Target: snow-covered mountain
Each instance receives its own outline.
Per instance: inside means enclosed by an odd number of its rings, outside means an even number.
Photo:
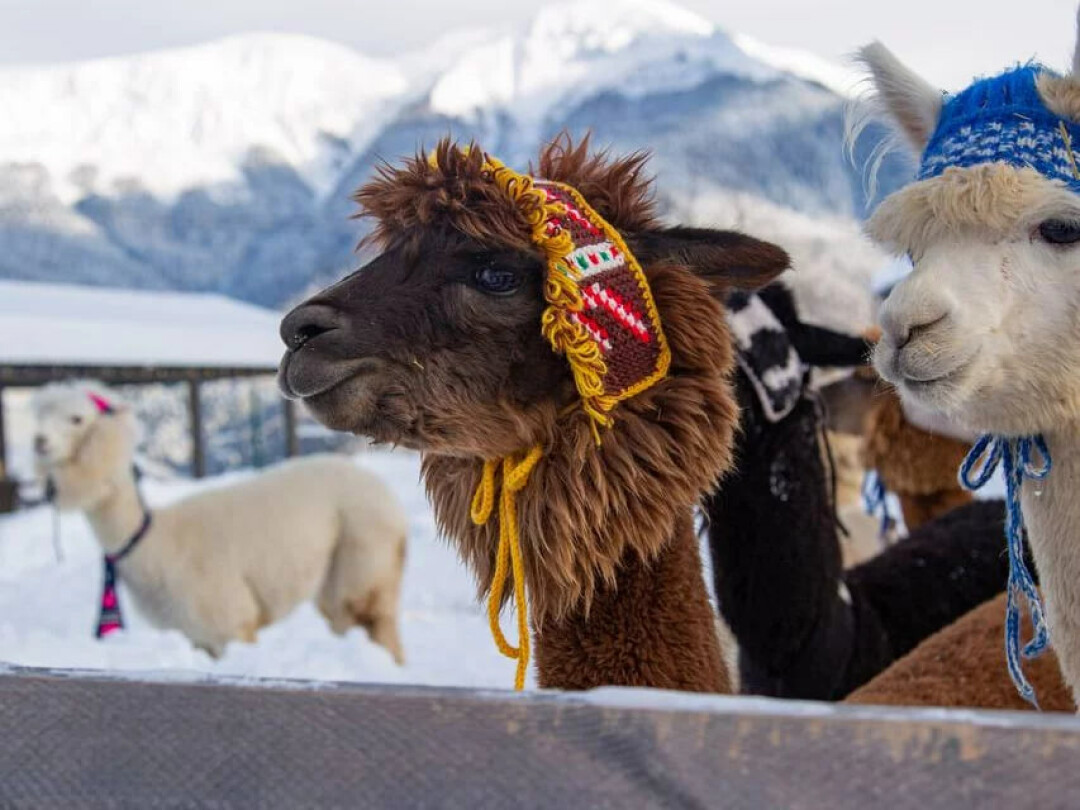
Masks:
[[[864,213],[861,171],[847,163],[841,148],[843,108],[850,83],[844,70],[813,57],[734,36],[666,0],[581,1],[544,6],[529,24],[514,30],[465,30],[396,61],[371,59],[341,46],[306,37],[260,34],[238,36],[200,46],[70,65],[0,69],[0,277],[220,291],[266,304],[281,304],[357,263],[353,251],[361,226],[349,221],[351,193],[380,159],[405,155],[447,133],[478,140],[509,162],[524,166],[544,140],[563,130],[586,132],[618,151],[651,149],[662,203],[670,214],[689,219],[729,197],[774,219],[850,221]],[[895,160],[885,167],[882,186],[887,191],[908,169]],[[838,254],[851,255],[851,245],[837,244]]]

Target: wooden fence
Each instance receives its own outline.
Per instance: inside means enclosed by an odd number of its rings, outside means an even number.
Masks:
[[[1080,808],[1080,722],[1074,716],[847,707],[760,699],[686,696],[640,690],[605,690],[584,694],[511,694],[425,688],[246,682],[225,683],[132,681],[91,674],[12,670],[0,675],[0,806],[4,808],[456,808],[626,808],[649,807],[794,808]]]

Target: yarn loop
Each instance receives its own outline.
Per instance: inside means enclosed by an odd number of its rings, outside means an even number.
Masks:
[[[1006,658],[1010,676],[1020,695],[1034,706],[1038,707],[1034,689],[1023,673],[1022,658],[1035,658],[1044,652],[1050,640],[1042,600],[1024,558],[1025,527],[1020,501],[1020,492],[1025,478],[1034,481],[1044,480],[1052,469],[1052,460],[1047,443],[1041,435],[1013,438],[985,434],[978,439],[961,466],[959,477],[961,485],[974,492],[990,480],[998,466],[1002,465],[1006,488],[1006,536],[1009,565],[1005,636]],[[1021,594],[1027,601],[1034,630],[1034,636],[1025,646],[1021,646],[1019,599]],[[1040,464],[1035,461],[1035,453],[1041,458]]]
[[[875,470],[867,470],[863,480],[861,490],[865,512],[871,516],[880,514],[880,519],[878,539],[883,546],[888,546],[897,522],[890,511],[887,490],[881,477]]]
[[[499,540],[496,556],[496,564],[491,583],[488,601],[489,626],[496,646],[503,655],[517,661],[515,676],[515,690],[523,690],[530,656],[530,646],[524,566],[517,521],[516,496],[525,486],[533,469],[542,457],[542,447],[534,446],[519,462],[510,457],[501,460],[502,480],[499,513]],[[475,491],[471,507],[471,517],[475,525],[485,525],[493,514],[496,471],[500,464],[499,460],[488,460],[484,464],[480,481]],[[501,628],[499,614],[508,573],[512,572],[519,644],[512,646]]]

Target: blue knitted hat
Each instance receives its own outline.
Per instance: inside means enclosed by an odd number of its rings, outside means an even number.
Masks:
[[[958,94],[947,99],[935,130],[922,156],[918,174],[919,180],[935,177],[951,167],[965,168],[995,162],[1034,169],[1049,179],[1062,181],[1074,191],[1080,192],[1080,169],[1073,151],[1073,143],[1080,149],[1080,125],[1057,115],[1047,108],[1037,90],[1036,79],[1041,73],[1056,75],[1041,65],[1027,64],[1007,71],[996,77],[979,80]]]

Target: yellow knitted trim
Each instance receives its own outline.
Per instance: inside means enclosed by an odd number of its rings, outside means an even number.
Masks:
[[[527,612],[525,574],[516,513],[516,494],[524,488],[533,469],[542,456],[542,448],[536,445],[519,463],[508,457],[502,460],[502,483],[499,518],[499,542],[488,602],[489,626],[497,647],[502,654],[517,661],[515,677],[515,689],[521,691],[524,687],[530,654],[530,642]],[[485,525],[490,518],[494,505],[495,471],[500,462],[492,460],[485,462],[480,482],[475,492],[471,506],[471,517],[475,525]],[[512,646],[501,629],[499,615],[508,569],[512,570],[518,631],[518,646]]]
[[[646,305],[651,325],[655,326],[659,349],[657,367],[651,375],[614,394],[603,395],[593,398],[593,404],[605,413],[613,408],[617,403],[630,398],[647,389],[666,376],[670,366],[671,355],[670,348],[662,328],[658,310],[644,271],[634,255],[629,249],[620,233],[596,212],[576,189],[566,184],[551,182],[550,185],[557,186],[568,193],[582,213],[596,225],[600,226],[609,240],[613,242],[620,250],[637,283]]]
[[[524,216],[530,228],[530,240],[543,251],[547,262],[544,293],[548,306],[541,317],[541,331],[555,351],[567,357],[585,413],[590,417],[597,444],[600,440],[599,427],[611,427],[612,419],[609,413],[617,403],[646,390],[666,375],[670,366],[670,351],[656,305],[643,270],[619,232],[597,213],[576,189],[566,184],[544,180],[545,185],[557,187],[569,195],[584,215],[604,232],[606,237],[618,247],[637,283],[646,306],[651,325],[655,328],[659,350],[656,368],[649,376],[614,394],[605,393],[604,382],[607,366],[600,348],[592,339],[584,325],[571,319],[571,314],[585,309],[580,290],[575,281],[582,274],[566,258],[575,248],[570,232],[562,230],[550,235],[547,230],[547,221],[566,215],[565,205],[548,199],[532,177],[514,171],[492,156],[485,154],[483,168]],[[434,168],[438,167],[436,153],[429,153],[427,162]],[[469,147],[461,149],[468,155]]]
[[[647,389],[666,375],[670,365],[670,349],[662,329],[657,308],[643,270],[619,233],[590,206],[576,189],[563,183],[544,181],[567,193],[586,217],[603,230],[607,238],[618,247],[637,283],[647,308],[651,324],[656,328],[659,351],[657,367],[650,376],[614,394],[605,393],[603,380],[607,367],[600,349],[583,325],[572,320],[569,315],[585,308],[576,281],[581,273],[565,259],[575,247],[569,232],[563,230],[551,235],[547,231],[547,220],[565,215],[565,206],[557,202],[549,202],[543,191],[535,186],[533,178],[513,171],[491,156],[485,155],[485,169],[491,172],[493,179],[525,216],[530,226],[532,242],[544,251],[548,265],[544,291],[548,306],[542,316],[542,332],[556,351],[565,355],[570,365],[585,411],[593,420],[594,434],[599,442],[596,426],[610,427],[612,423],[609,413],[617,403]]]

